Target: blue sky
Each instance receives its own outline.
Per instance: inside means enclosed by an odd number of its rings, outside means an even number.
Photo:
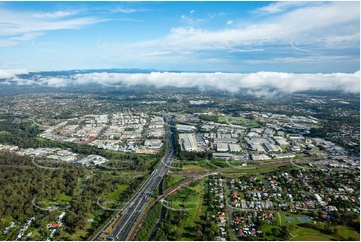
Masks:
[[[360,2],[355,2],[0,2],[0,69],[25,69],[29,71],[111,68],[135,68],[164,70],[237,72],[242,73],[265,71],[272,72],[315,73],[354,73],[360,69]]]

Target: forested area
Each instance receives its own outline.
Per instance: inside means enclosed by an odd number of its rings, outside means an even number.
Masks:
[[[0,189],[0,218],[10,217],[9,216],[17,220],[22,220],[29,216],[33,216],[35,207],[30,202],[35,198],[40,199],[48,197],[56,196],[57,193],[62,193],[68,196],[73,196],[76,190],[78,178],[84,176],[85,170],[83,167],[70,165],[71,164],[63,164],[62,169],[56,170],[41,169],[33,165],[30,157],[23,156],[19,156],[6,152],[4,153],[0,153],[0,185],[2,189]]]
[[[200,117],[199,118],[206,121],[217,122],[218,122],[218,116],[214,116],[202,114],[198,116]]]
[[[46,224],[57,222],[57,216],[64,210],[67,214],[64,221],[65,225],[61,235],[64,240],[88,240],[99,226],[107,220],[115,211],[102,209],[97,203],[97,200],[107,193],[116,191],[119,186],[123,184],[126,185],[126,189],[116,196],[115,200],[107,207],[114,208],[121,208],[122,204],[127,201],[141,184],[145,178],[144,177],[136,178],[120,177],[114,172],[110,172],[98,170],[93,172],[93,174],[82,166],[65,163],[42,163],[42,166],[46,166],[50,167],[55,166],[60,169],[53,170],[45,169],[35,166],[32,162],[31,157],[25,156],[21,156],[8,152],[0,152],[0,195],[0,232],[13,221],[20,226],[26,222],[30,217],[37,216],[33,228],[29,228],[31,231],[35,229],[44,241],[50,232],[46,229]],[[87,223],[89,218],[95,219],[92,223]],[[82,236],[78,236],[80,231],[83,231]],[[42,239],[35,236],[34,239]]]
[[[13,153],[4,152],[0,154],[0,183],[1,187],[0,196],[4,199],[0,199],[0,231],[9,225],[12,220],[16,225],[9,234],[0,238],[5,240],[13,239],[20,227],[31,217],[36,216],[37,218],[33,226],[26,231],[34,231],[33,240],[45,240],[49,235],[49,231],[45,226],[50,223],[55,223],[60,213],[65,211],[64,227],[55,233],[55,237],[64,240],[90,240],[94,232],[106,222],[109,217],[114,215],[114,210],[108,210],[103,208],[120,209],[124,203],[131,197],[147,176],[135,178],[120,176],[120,171],[100,167],[91,171],[82,166],[78,166],[70,163],[61,163],[43,160],[40,166],[35,166],[32,161],[32,157],[26,156],[19,156]],[[109,159],[110,161],[106,166],[116,166],[118,161],[122,164],[122,170],[143,171],[151,170],[158,162],[165,150],[154,156],[125,153],[101,150],[87,144],[68,143],[43,139],[36,136],[41,132],[30,122],[14,123],[14,117],[2,117],[6,118],[0,123],[0,144],[11,145],[16,145],[20,148],[34,148],[55,147],[70,150],[81,155],[97,154]],[[55,167],[58,169],[44,169],[40,167]],[[93,219],[91,223],[87,221],[89,217]],[[105,207],[99,206],[98,201]],[[39,162],[35,159],[35,163]]]
[[[97,204],[98,199],[100,198],[102,194],[114,191],[120,185],[125,184],[127,185],[127,189],[117,196],[116,200],[109,202],[103,207],[114,209],[120,209],[125,202],[131,197],[141,184],[145,178],[128,179],[130,178],[121,178],[117,176],[99,175],[89,179],[88,179],[81,194],[73,198],[69,215],[66,218],[66,225],[70,228],[66,231],[70,234],[77,234],[81,230],[86,230],[88,234],[80,239],[85,240],[90,240],[93,234],[109,217],[114,215],[115,211],[102,208]],[[87,221],[92,216],[94,219],[90,227]]]
[[[46,236],[48,232],[45,227],[47,223],[55,222],[57,218],[57,212],[46,211],[47,205],[52,204],[38,201],[47,201],[47,199],[55,197],[61,194],[65,197],[71,197],[76,193],[78,186],[78,178],[85,175],[86,169],[82,167],[69,164],[62,164],[61,169],[55,170],[43,169],[33,165],[31,161],[31,157],[23,156],[18,156],[8,152],[0,152],[0,185],[2,189],[0,189],[0,220],[0,228],[1,232],[12,220],[18,225],[25,223],[31,216],[37,216],[34,226],[38,227],[41,235]],[[45,206],[43,210],[36,208],[33,204],[34,201],[40,207]]]

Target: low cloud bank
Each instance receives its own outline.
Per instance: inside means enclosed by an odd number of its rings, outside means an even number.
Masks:
[[[24,74],[28,74],[28,71],[25,69],[18,69],[2,70],[0,68],[0,79],[13,78],[17,77],[15,76],[17,75]]]
[[[99,84],[106,86],[114,86],[125,85],[129,86],[136,85],[153,85],[157,87],[171,86],[178,87],[198,87],[201,89],[206,86],[210,86],[220,90],[236,92],[244,88],[248,88],[258,90],[261,88],[267,88],[285,93],[289,93],[312,90],[315,91],[338,91],[346,93],[360,93],[360,71],[353,73],[309,74],[302,74],[275,72],[260,72],[247,74],[233,73],[179,73],[159,72],[127,74],[123,73],[110,73],[106,72],[98,73],[77,74],[68,76],[48,77],[37,75],[30,79],[23,79],[16,77],[16,74],[22,74],[27,72],[23,69],[23,73],[17,73],[10,71],[0,70],[0,78],[6,78],[6,84],[11,83],[19,85],[37,85],[55,87],[65,87],[71,85],[76,85]],[[257,95],[257,91],[252,92]]]

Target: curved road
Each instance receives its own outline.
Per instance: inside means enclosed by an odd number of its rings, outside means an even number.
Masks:
[[[164,194],[158,197],[147,209],[142,215],[139,220],[134,227],[131,232],[128,238],[127,237],[127,241],[132,241],[134,240],[136,235],[143,223],[146,218],[150,212],[151,210],[156,204],[167,196],[176,191],[184,186],[204,177],[204,176],[208,176],[210,174],[205,174],[195,177],[189,178],[185,180],[182,181],[176,185],[167,189],[168,190],[164,191]]]

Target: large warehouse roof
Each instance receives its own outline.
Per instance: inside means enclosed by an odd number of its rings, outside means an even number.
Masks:
[[[197,150],[197,144],[193,134],[179,134],[179,139],[181,140],[183,148],[187,151],[193,151]]]

